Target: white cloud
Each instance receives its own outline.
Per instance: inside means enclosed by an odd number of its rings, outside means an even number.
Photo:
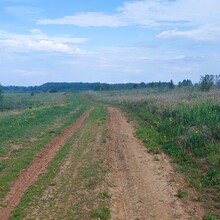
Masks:
[[[85,43],[89,40],[85,38],[77,38],[63,35],[63,33],[61,37],[57,36],[50,37],[45,34],[39,29],[31,29],[30,31],[32,35],[33,38],[37,40],[42,40],[42,39],[46,40],[50,40],[60,43],[65,43],[80,44]]]
[[[12,33],[2,30],[0,30],[0,46],[3,50],[7,51],[22,52],[26,52],[30,50],[39,51],[51,52],[55,52],[71,54],[78,54],[82,51],[74,44],[78,44],[85,43],[87,40],[83,38],[74,38],[66,36],[67,37],[50,37],[44,34],[38,29],[32,29],[30,34],[24,35],[26,34],[18,34]]]
[[[179,30],[170,30],[164,31],[157,35],[157,37],[162,38],[171,38],[175,37],[186,38],[192,39],[198,41],[210,41],[219,40],[220,38],[220,27],[215,25],[205,25],[195,29],[183,31]]]
[[[216,27],[220,26],[220,18],[219,14],[220,8],[219,0],[168,0],[143,0],[145,1],[124,2],[122,6],[118,7],[116,11],[112,14],[108,14],[100,12],[95,12],[79,13],[75,15],[62,17],[55,19],[46,19],[38,20],[36,24],[47,25],[51,24],[64,25],[86,26],[101,27],[116,27],[136,25],[137,26],[152,28],[161,28],[166,29],[183,28],[186,30],[162,32],[160,36],[164,37],[169,35],[175,37],[179,36],[189,38],[200,40],[218,39],[220,31],[218,28],[212,28],[211,38],[209,34],[205,34],[201,39],[199,35],[204,32],[207,26],[211,26]]]
[[[105,13],[93,12],[89,12],[87,13],[80,13],[73,16],[66,16],[62,18],[58,19],[46,19],[40,20],[36,23],[39,24],[57,24],[62,25],[67,24],[67,25],[86,26],[90,26],[99,27],[104,26],[113,27],[117,27],[125,25],[117,16],[104,14]]]
[[[196,25],[213,22],[220,21],[219,14],[220,9],[220,5],[218,0],[202,0],[204,1],[196,0],[145,0],[146,1],[125,2],[122,6],[118,8],[118,12],[122,17],[126,18],[129,22],[137,25],[152,26],[167,26],[167,24],[176,25],[176,24],[181,25],[181,24]]]

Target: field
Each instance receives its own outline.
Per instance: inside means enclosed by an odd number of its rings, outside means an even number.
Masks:
[[[150,219],[172,219],[176,218],[185,219],[217,219],[219,214],[219,193],[220,117],[220,90],[206,92],[175,90],[162,92],[152,89],[137,89],[132,90],[101,92],[71,93],[38,93],[4,94],[4,108],[0,115],[0,219]],[[125,115],[118,108],[124,110]]]

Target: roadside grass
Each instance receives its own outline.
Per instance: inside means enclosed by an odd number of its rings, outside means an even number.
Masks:
[[[129,114],[131,118],[138,122],[136,134],[143,141],[149,152],[156,153],[163,151],[172,157],[177,166],[177,171],[184,173],[186,181],[189,187],[196,187],[199,199],[206,204],[206,210],[214,213],[220,218],[219,210],[220,206],[219,196],[220,190],[220,169],[219,165],[220,161],[220,90],[211,91],[206,93],[194,90],[189,91],[177,89],[163,93],[147,90],[111,92],[93,93],[87,94],[90,98],[99,102],[104,102],[115,105],[120,107]],[[181,192],[177,192],[177,196],[182,197],[186,195]]]
[[[81,100],[80,96],[76,94],[56,94],[54,98],[52,95],[47,97],[47,104],[37,108],[17,110],[16,111],[4,112],[0,114],[0,134],[1,132],[0,141],[0,198],[3,198],[9,190],[9,183],[15,179],[20,171],[28,166],[38,151],[42,148],[53,138],[62,132],[66,127],[74,122],[85,110],[89,108],[88,104]],[[36,93],[35,98],[41,100],[43,97],[40,93],[38,98]],[[15,94],[16,98],[20,97],[22,99],[22,94],[17,95]],[[59,98],[55,105],[54,105],[57,95]],[[23,94],[26,98],[28,94]],[[49,106],[49,100],[52,100],[50,104]],[[10,94],[11,98],[12,94]]]
[[[20,203],[13,212],[11,219],[20,219],[24,218],[33,219],[37,217],[44,219],[52,218],[61,219],[109,219],[110,213],[108,206],[108,202],[111,197],[105,190],[105,178],[109,168],[105,156],[105,143],[103,143],[102,139],[107,137],[107,114],[105,109],[100,106],[96,106],[94,110],[90,114],[89,118],[85,120],[82,126],[78,129],[76,133],[71,136],[57,154],[53,160],[49,163],[47,168],[48,172],[41,175],[37,181],[33,185],[29,187],[22,198]],[[66,162],[68,166],[65,165]]]

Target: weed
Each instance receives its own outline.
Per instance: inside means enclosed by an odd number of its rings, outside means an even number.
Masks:
[[[1,162],[0,165],[0,173],[3,169],[4,171],[5,166],[3,162]]]
[[[177,192],[176,196],[179,198],[184,198],[186,194],[186,192],[181,189],[178,189]]]
[[[110,210],[109,208],[102,205],[101,205],[96,209],[92,210],[91,213],[90,212],[92,218],[100,219],[102,220],[106,220],[110,219]]]
[[[217,217],[214,215],[210,214],[206,214],[203,219],[206,220],[217,220]]]
[[[101,143],[106,143],[108,138],[108,135],[109,133],[107,129],[106,129],[104,130],[103,130],[102,134]]]
[[[214,167],[214,168],[212,167],[211,168],[210,167],[205,175],[204,177],[203,175],[203,181],[206,185],[210,185],[215,186],[220,185],[220,171],[219,169]]]
[[[110,196],[109,192],[103,192],[100,194],[102,199],[103,198],[111,199],[111,194]]]

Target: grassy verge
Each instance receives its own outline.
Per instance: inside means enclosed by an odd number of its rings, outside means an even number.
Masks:
[[[188,107],[177,107],[169,110],[160,108],[159,112],[153,110],[147,103],[134,106],[126,106],[127,111],[135,118],[138,118],[139,124],[140,125],[137,130],[138,137],[142,139],[149,151],[153,153],[158,153],[162,150],[171,156],[178,165],[178,171],[184,173],[188,186],[196,188],[198,193],[192,197],[194,199],[203,201],[206,205],[205,209],[212,211],[217,214],[220,207],[219,199],[220,182],[219,155],[220,151],[219,146],[218,128],[220,120],[220,111],[218,110],[219,106],[213,106],[209,104],[204,104]]]
[[[25,193],[20,203],[15,209],[11,218],[12,219],[17,219],[26,218],[33,219],[37,217],[44,219],[54,218],[59,219],[104,219],[109,219],[110,212],[108,206],[108,201],[110,196],[105,190],[105,176],[109,169],[105,157],[105,141],[107,137],[106,124],[106,112],[101,106],[96,106],[94,110],[90,113],[90,117],[86,120],[78,131],[69,138],[53,160],[47,165],[48,172],[40,177]]]

